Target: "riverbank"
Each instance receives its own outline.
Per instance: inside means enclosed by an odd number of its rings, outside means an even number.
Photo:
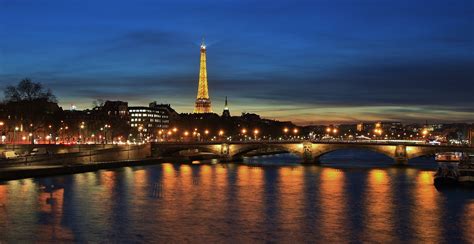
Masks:
[[[59,175],[64,175],[96,171],[104,169],[109,169],[133,166],[149,165],[156,164],[164,162],[162,158],[146,158],[148,159],[132,160],[118,161],[94,163],[90,163],[69,165],[24,165],[12,167],[2,168],[0,170],[0,182],[5,181],[29,178],[39,177],[43,177]]]

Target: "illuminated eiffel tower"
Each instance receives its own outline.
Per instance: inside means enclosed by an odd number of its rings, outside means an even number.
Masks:
[[[206,46],[203,41],[201,45],[200,66],[199,79],[198,90],[195,104],[194,113],[212,113],[211,103],[208,91],[207,71],[206,64]]]

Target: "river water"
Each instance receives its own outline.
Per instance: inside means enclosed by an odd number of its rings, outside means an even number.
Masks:
[[[392,243],[397,242],[474,243],[474,189],[449,189],[438,191],[433,185],[433,170],[437,167],[433,159],[421,159],[410,163],[410,167],[394,167],[389,159],[376,154],[348,150],[332,153],[324,157],[320,166],[301,166],[293,155],[262,156],[244,160],[243,164],[192,165],[162,164],[153,166],[133,167],[46,178],[17,180],[0,183],[0,242],[44,241],[111,242],[329,242],[335,243],[364,242]]]

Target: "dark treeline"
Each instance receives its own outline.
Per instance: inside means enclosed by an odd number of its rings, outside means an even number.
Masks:
[[[83,138],[97,134],[97,140],[105,141],[116,136],[125,136],[129,134],[128,121],[119,120],[113,116],[109,116],[103,111],[102,107],[95,107],[91,110],[81,111],[63,110],[58,104],[56,97],[51,90],[44,87],[41,83],[33,81],[27,78],[22,80],[16,85],[7,86],[4,90],[4,99],[0,104],[0,130],[3,143],[50,143],[59,141],[66,142],[75,142],[79,141]]]

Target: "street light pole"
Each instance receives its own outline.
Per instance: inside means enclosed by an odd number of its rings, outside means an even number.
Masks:
[[[14,128],[13,139],[13,152],[15,150],[16,142],[16,131],[17,131],[20,129],[17,127]]]
[[[0,125],[1,131],[0,135],[1,137],[1,143],[5,142],[3,140],[4,137],[3,136],[3,130],[4,122],[2,121],[0,121]]]

